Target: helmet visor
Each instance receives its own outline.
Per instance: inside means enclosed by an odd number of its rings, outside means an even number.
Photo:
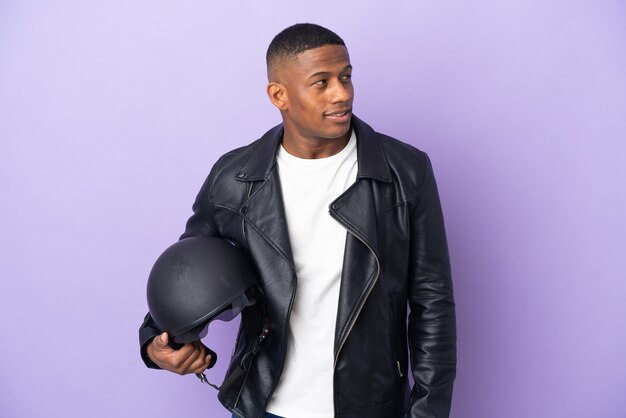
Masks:
[[[203,338],[207,335],[209,325],[213,320],[230,321],[240,314],[243,309],[256,303],[256,299],[246,293],[244,293],[218,313],[195,327],[189,330],[172,337],[172,340],[177,343],[184,344],[199,340]]]

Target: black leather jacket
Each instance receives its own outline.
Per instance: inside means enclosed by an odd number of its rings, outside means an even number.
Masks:
[[[334,409],[337,418],[357,418],[448,417],[456,368],[456,339],[454,301],[444,224],[436,185],[429,159],[424,152],[377,132],[353,115],[352,124],[357,136],[358,173],[356,182],[329,205],[328,212],[348,230],[336,323],[334,381]],[[214,166],[197,197],[183,236],[209,235],[227,238],[247,250],[258,268],[266,299],[266,316],[270,331],[255,357],[245,364],[244,371],[218,398],[235,415],[247,418],[261,418],[283,371],[287,341],[286,335],[297,283],[287,229],[275,156],[284,128],[279,125],[251,144],[225,154]],[[260,328],[244,315],[238,338],[227,376],[233,374],[259,336]],[[149,367],[156,367],[145,354],[145,345],[159,332],[148,315],[139,331],[143,357]],[[410,390],[406,370],[411,369],[415,384]],[[407,327],[407,304],[410,309]]]

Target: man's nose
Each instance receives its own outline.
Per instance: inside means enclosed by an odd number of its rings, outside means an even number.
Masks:
[[[350,83],[345,84],[339,81],[336,81],[330,90],[330,99],[331,103],[337,103],[348,102],[352,100],[353,92],[352,84]]]

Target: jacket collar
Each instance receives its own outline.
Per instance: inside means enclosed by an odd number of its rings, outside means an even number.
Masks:
[[[352,114],[351,124],[357,135],[357,151],[358,167],[357,178],[370,178],[384,182],[390,182],[391,180],[388,164],[377,133],[367,124]],[[283,137],[284,127],[282,122],[264,134],[253,149],[236,174],[236,179],[240,181],[257,181],[266,180],[275,164],[277,151]]]

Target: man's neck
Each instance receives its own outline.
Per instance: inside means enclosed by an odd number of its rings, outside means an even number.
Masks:
[[[282,145],[288,153],[299,158],[308,159],[316,159],[329,157],[338,153],[345,148],[349,141],[351,136],[351,130],[341,137],[333,139],[315,138],[308,138],[291,134],[285,129],[282,141]]]

